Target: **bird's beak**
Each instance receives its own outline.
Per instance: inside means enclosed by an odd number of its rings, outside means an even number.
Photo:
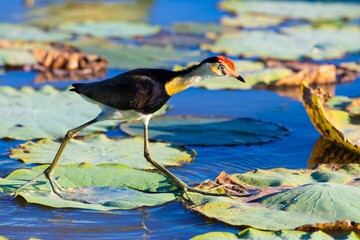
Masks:
[[[228,76],[235,78],[240,81],[244,83],[245,83],[245,82],[244,78],[237,73],[238,72],[232,71],[228,73]]]
[[[235,78],[238,80],[244,83],[246,82],[245,79],[241,76],[239,75]]]

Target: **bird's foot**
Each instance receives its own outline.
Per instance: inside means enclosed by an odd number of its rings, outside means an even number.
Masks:
[[[82,203],[89,203],[86,201],[84,201],[78,198],[75,198],[71,196],[79,192],[74,189],[70,188],[63,188],[53,177],[49,176],[49,168],[47,168],[47,169],[24,184],[22,185],[11,193],[10,194],[15,196],[22,190],[34,184],[38,179],[44,175],[46,179],[47,179],[49,183],[51,188],[51,192],[58,196],[59,197],[65,200],[74,201]]]

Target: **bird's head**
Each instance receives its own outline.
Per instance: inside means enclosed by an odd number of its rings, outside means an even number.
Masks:
[[[207,66],[211,73],[215,76],[227,76],[235,78],[240,81],[245,83],[245,80],[236,72],[235,67],[235,66],[232,60],[226,57],[222,56],[217,56],[215,57],[211,57],[204,60],[198,65],[203,66]]]

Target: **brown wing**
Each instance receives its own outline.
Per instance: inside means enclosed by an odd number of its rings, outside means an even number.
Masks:
[[[128,110],[132,109],[147,114],[155,112],[165,104],[169,97],[166,93],[164,86],[167,79],[171,79],[173,73],[172,71],[157,69],[138,69],[121,74],[109,79],[98,82],[84,84],[82,83],[73,84],[74,88],[69,90],[74,91],[102,104],[122,110]]]

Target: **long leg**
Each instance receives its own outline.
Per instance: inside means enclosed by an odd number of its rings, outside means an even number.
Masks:
[[[95,119],[92,120],[75,128],[68,131],[65,136],[50,166],[41,173],[30,180],[26,183],[21,186],[17,189],[14,191],[16,192],[28,186],[33,184],[37,179],[43,175],[49,180],[52,189],[56,194],[60,195],[59,191],[63,190],[62,189],[60,185],[55,181],[52,176],[63,152],[69,140],[75,136],[77,132],[98,121],[96,117]]]
[[[151,116],[152,115],[149,115],[144,118],[143,123],[144,121],[144,156],[148,162],[152,164],[154,166],[173,181],[179,188],[183,189],[185,193],[188,192],[193,192],[200,193],[205,195],[222,196],[231,196],[231,195],[224,193],[219,193],[200,190],[192,187],[190,187],[180,179],[173,174],[160,164],[152,158],[149,149],[148,130],[148,126]]]

